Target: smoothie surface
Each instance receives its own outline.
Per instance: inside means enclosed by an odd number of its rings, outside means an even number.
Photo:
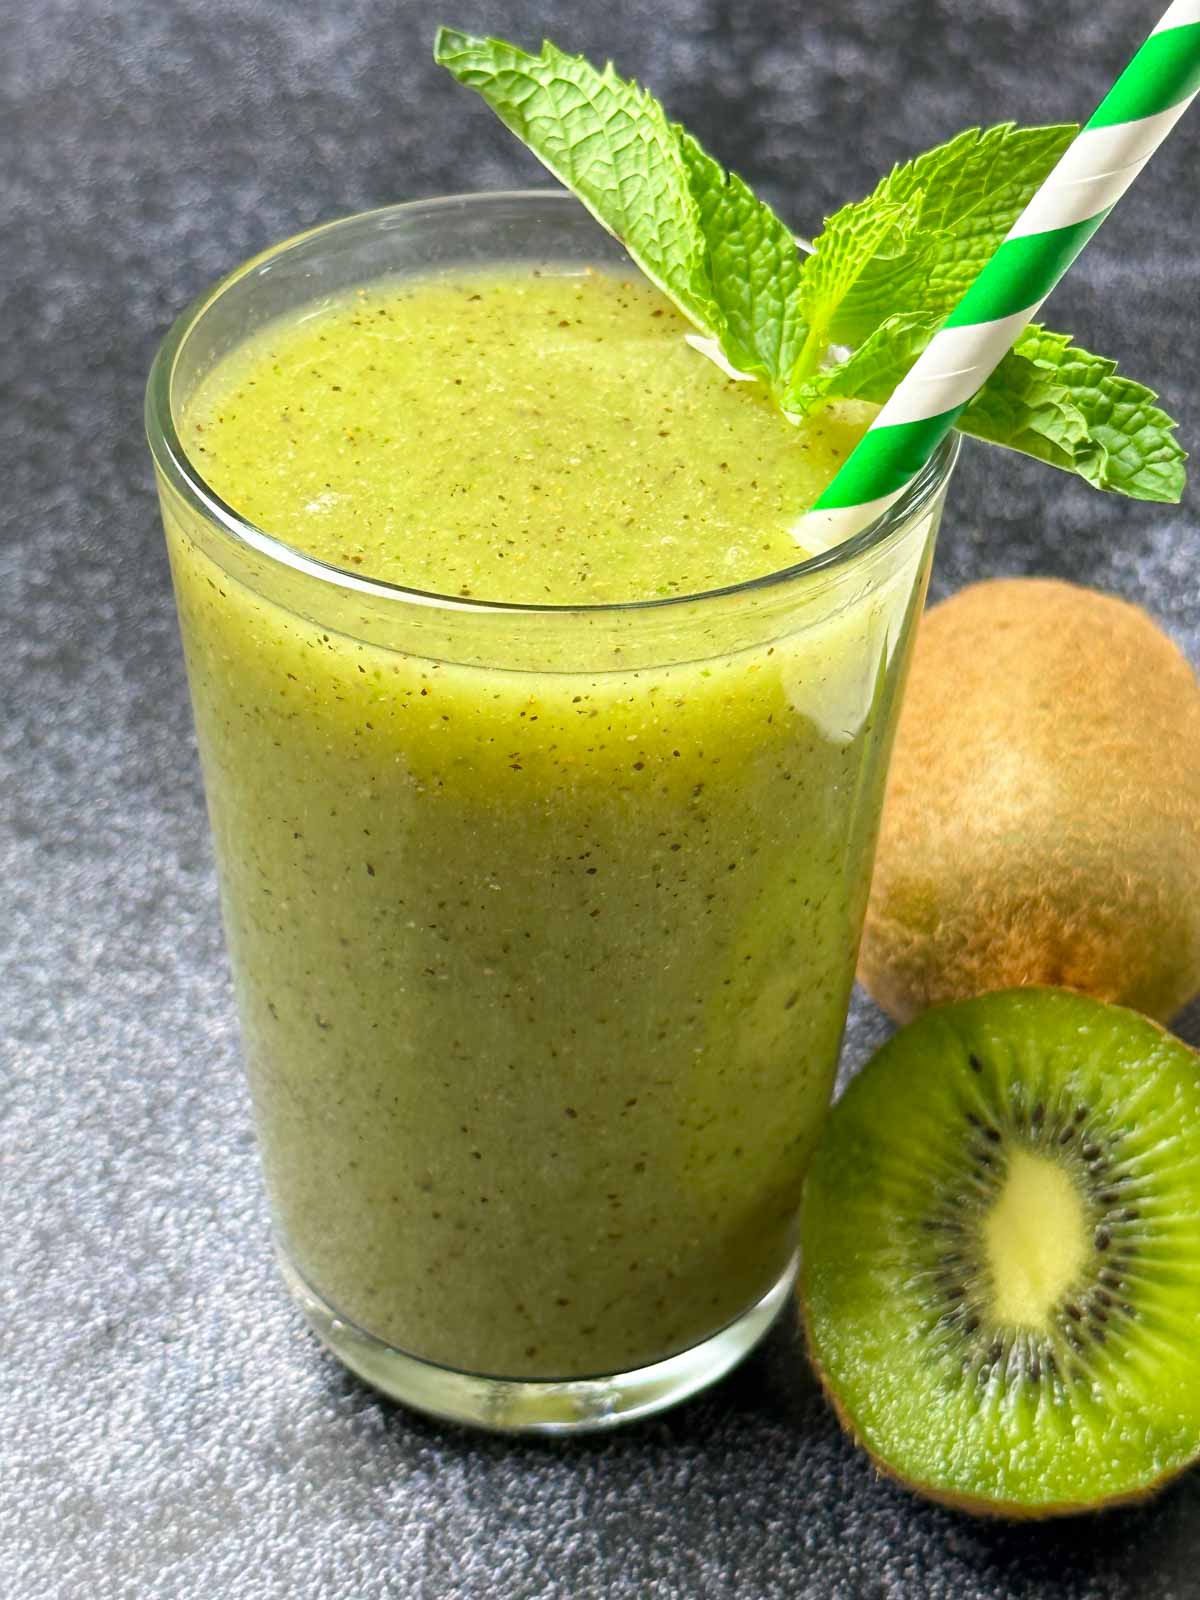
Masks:
[[[864,430],[873,408],[845,401],[795,427],[778,414],[757,383],[734,380],[686,341],[690,326],[653,286],[634,276],[548,264],[374,283],[259,333],[207,375],[181,419],[182,442],[211,486],[242,516],[285,542],[338,567],[406,586],[459,597],[529,604],[594,604],[702,593],[790,567],[805,556],[793,530]]]

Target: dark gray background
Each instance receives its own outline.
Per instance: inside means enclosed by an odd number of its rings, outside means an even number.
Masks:
[[[1157,11],[1158,1],[894,0],[607,0],[602,4],[268,0],[17,0],[7,0],[0,53],[0,828],[3,1088],[0,1308],[0,1594],[7,1600],[310,1600],[319,1597],[676,1597],[1180,1599],[1200,1593],[1200,1476],[1148,1508],[1045,1529],[991,1528],[920,1504],[880,1480],[842,1438],[808,1377],[791,1321],[731,1381],[672,1415],[600,1443],[515,1444],[435,1426],[378,1399],[320,1352],[274,1276],[244,1092],[184,682],[140,419],[142,380],[164,325],[191,295],[248,254],[310,223],[396,199],[543,180],[509,135],[428,60],[437,19],[536,42],[542,31],[646,78],[718,155],[747,174],[799,228],[870,186],[886,165],[977,121],[1085,116]],[[1103,498],[1047,469],[975,447],[957,480],[937,562],[937,593],[984,574],[1036,571],[1080,579],[1146,603],[1200,660],[1196,492],[1179,511]],[[1194,446],[1200,433],[1199,115],[1192,115],[1055,297],[1051,316],[1164,392]],[[885,1029],[864,1003],[852,1018],[846,1061],[855,1066]]]

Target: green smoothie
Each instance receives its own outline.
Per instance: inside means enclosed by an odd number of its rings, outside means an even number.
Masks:
[[[897,686],[923,582],[928,526],[836,581],[818,576],[786,603],[770,585],[712,602],[519,618],[522,646],[506,655],[511,620],[474,602],[583,606],[691,595],[757,579],[800,560],[796,524],[867,420],[843,407],[797,429],[693,347],[672,305],[642,281],[551,263],[371,284],[267,327],[218,364],[191,397],[179,433],[194,467],[229,506],[285,543],[344,572],[464,600],[460,609],[413,606],[414,630],[399,644],[346,604],[334,624],[304,598],[269,594],[222,562],[168,495],[164,505],[261,1143],[278,1234],[297,1271],[339,1315],[392,1346],[459,1371],[542,1378],[626,1372],[702,1341],[763,1295],[788,1267],[803,1171],[826,1106],[850,992]]]

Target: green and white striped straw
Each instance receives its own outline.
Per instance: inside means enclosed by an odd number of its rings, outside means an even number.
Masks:
[[[837,544],[866,527],[905,491],[1043,302],[1200,90],[1200,0],[1175,0],[1058,163],[889,400],[797,530],[798,543],[813,551]]]

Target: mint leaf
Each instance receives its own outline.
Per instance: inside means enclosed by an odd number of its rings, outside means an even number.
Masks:
[[[1146,500],[1178,502],[1185,486],[1184,455],[1174,436],[1175,423],[1157,406],[1151,390],[1118,373],[1114,362],[1092,355],[1071,343],[1069,336],[1031,325],[958,418],[959,431],[1020,452],[1082,477],[1098,488]],[[833,398],[858,398],[882,405],[941,325],[937,317],[900,312],[884,320],[847,359],[815,373],[788,393],[788,408],[802,414]]]
[[[499,117],[623,244],[642,271],[702,330],[721,338],[721,319],[713,302],[702,224],[677,138],[658,102],[642,89],[619,78],[610,64],[601,74],[582,58],[568,56],[546,41],[537,57],[499,40],[478,38],[442,27],[438,32],[433,56],[461,82],[478,91]]]
[[[443,28],[436,38],[434,58],[464,84],[477,90],[502,120],[623,244],[639,267],[700,329],[717,339],[728,362],[779,389],[802,344],[805,332],[797,296],[801,259],[790,230],[740,179],[721,168],[683,128],[669,123],[660,104],[642,88],[619,77],[610,62],[602,72],[546,42],[536,57],[499,40],[478,38]]]
[[[827,221],[800,273],[799,301],[808,332],[800,355],[790,374],[786,392],[794,392],[815,371],[830,344],[832,328],[837,321],[841,307],[865,271],[877,260],[896,260],[904,254],[919,213],[919,205],[912,200],[907,204],[885,200],[873,205],[854,204],[843,208]]]
[[[793,234],[768,206],[758,200],[739,176],[726,172],[678,123],[673,127],[689,176],[690,189],[698,207],[707,253],[713,295],[724,319],[723,352],[733,366],[765,379],[777,394],[794,365],[807,335],[799,295],[801,259]]]
[[[1010,351],[957,420],[959,431],[1024,453],[1067,471],[1081,473],[1099,448],[1090,436],[1087,421],[1067,386],[1056,382],[1046,370]]]
[[[924,311],[943,319],[958,301],[1076,134],[1075,124],[1022,128],[1008,122],[986,130],[972,129],[892,170],[867,198],[843,209],[834,218],[843,232],[853,225],[855,215],[868,219],[885,206],[899,206],[912,216],[902,231],[903,249],[888,248],[887,241],[860,269],[829,322],[829,335],[835,342],[858,345],[891,311]],[[804,271],[816,271],[822,250],[822,237]]]
[[[1078,470],[1078,460],[1094,452],[1085,419],[1065,386],[1056,383],[1047,371],[1026,358],[1009,353],[959,419],[960,430],[1035,456],[1067,470]],[[883,405],[941,325],[935,317],[903,312],[886,319],[857,350],[840,363],[814,375],[788,397],[795,409],[803,412],[830,398],[857,398]]]
[[[1035,447],[1051,437],[1044,425],[1035,423],[1037,399],[1052,390],[1064,390],[1084,424],[1086,438],[1074,448],[1070,468],[1098,488],[1149,501],[1178,503],[1186,483],[1185,453],[1173,435],[1177,424],[1157,405],[1155,392],[1118,372],[1116,363],[1072,344],[1069,336],[1031,324],[959,420],[960,429],[1051,461],[1048,449]],[[1034,438],[1016,444],[997,423],[996,403],[1001,393],[1015,388],[1014,375],[1026,364],[1037,376],[1023,376],[1029,395],[1025,410],[1013,413],[1023,430],[1031,430]]]

